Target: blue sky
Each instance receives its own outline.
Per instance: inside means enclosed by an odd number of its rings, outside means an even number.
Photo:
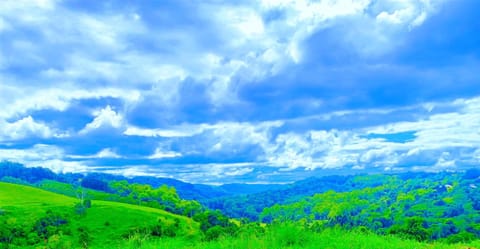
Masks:
[[[0,148],[0,159],[20,162],[30,166],[43,166],[58,172],[84,172],[97,171],[128,175],[148,175],[175,178],[189,182],[215,184],[235,182],[258,183],[285,183],[316,175],[384,172],[460,170],[480,165],[480,23],[475,13],[480,7],[480,2],[473,0],[363,0],[311,1],[269,0],[229,2],[213,1],[101,1],[45,0],[5,0],[0,2]]]

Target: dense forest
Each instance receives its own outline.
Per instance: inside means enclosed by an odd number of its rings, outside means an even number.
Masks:
[[[190,184],[170,179],[152,178],[132,178],[103,174],[56,174],[44,168],[29,168],[17,163],[3,162],[0,166],[0,239],[1,248],[200,248],[313,248],[320,243],[329,248],[371,248],[373,241],[381,248],[410,248],[414,245],[418,248],[458,248],[459,244],[475,246],[480,238],[480,170],[472,170],[462,172],[417,173],[334,176],[312,178],[286,185],[257,185],[214,186]],[[345,244],[341,237],[350,238],[349,244]],[[348,247],[357,243],[357,247]]]

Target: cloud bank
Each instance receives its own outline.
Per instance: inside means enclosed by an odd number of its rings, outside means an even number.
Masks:
[[[478,70],[480,53],[474,9],[479,5],[468,1],[428,0],[390,1],[352,0],[324,1],[248,1],[234,4],[177,2],[143,3],[108,1],[104,4],[55,0],[19,1],[7,0],[0,3],[0,137],[0,160],[12,160],[65,172],[103,171],[131,175],[153,175],[177,178],[192,182],[216,183],[229,182],[286,182],[320,174],[420,170],[426,171],[459,170],[476,166],[480,159],[479,108]]]

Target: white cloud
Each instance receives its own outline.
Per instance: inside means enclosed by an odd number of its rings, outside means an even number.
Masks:
[[[215,31],[213,39],[218,42],[206,49],[200,40],[204,32],[168,26],[163,30],[152,28],[142,14],[128,10],[115,13],[89,13],[66,9],[59,1],[39,0],[33,1],[7,0],[0,2],[0,32],[27,28],[37,32],[42,39],[31,41],[7,37],[6,42],[11,49],[0,52],[0,69],[12,65],[34,65],[43,69],[31,76],[0,74],[0,106],[0,140],[12,140],[33,136],[46,137],[59,136],[58,132],[26,115],[38,110],[66,111],[75,100],[112,97],[126,102],[124,110],[118,110],[108,106],[93,113],[93,120],[79,133],[84,134],[102,128],[118,129],[128,136],[156,137],[170,140],[198,137],[202,139],[194,149],[202,154],[229,153],[240,153],[242,148],[254,145],[260,150],[258,159],[262,164],[274,167],[303,168],[340,168],[350,164],[360,169],[372,166],[389,168],[406,158],[423,155],[426,151],[466,147],[477,148],[479,143],[480,105],[478,99],[458,100],[454,105],[464,107],[460,113],[433,114],[422,120],[396,123],[350,131],[326,130],[272,134],[272,130],[282,126],[284,121],[252,123],[218,122],[211,124],[187,124],[164,128],[148,129],[127,124],[128,109],[143,101],[158,100],[153,108],[175,107],[179,102],[181,82],[187,79],[205,84],[210,100],[216,106],[241,102],[236,95],[243,84],[256,84],[267,77],[277,74],[292,63],[302,63],[305,50],[305,41],[319,30],[333,28],[339,32],[339,40],[351,45],[361,54],[369,57],[393,49],[404,33],[420,25],[436,11],[442,0],[434,1],[397,0],[381,1],[365,0],[313,1],[305,0],[259,1],[250,6],[207,3],[199,3],[199,11]],[[11,157],[32,157],[33,162],[47,162],[53,168],[63,164],[68,169],[83,169],[79,163],[61,161],[63,152],[41,159],[35,150],[11,150]],[[394,133],[403,131],[416,131],[417,139],[403,144],[363,138],[366,133]],[[216,170],[204,173],[216,176],[245,174],[251,171],[252,165],[228,166],[229,170],[223,170],[222,166],[214,165]],[[150,159],[180,157],[191,152],[191,146],[187,144],[184,149],[176,152],[159,148],[151,155]],[[120,158],[113,150],[106,148],[90,158]],[[438,166],[458,165],[462,162],[439,158]],[[140,43],[161,49],[145,51],[134,43]],[[145,168],[129,168],[122,172],[135,175]],[[345,113],[334,113],[322,116],[319,120],[345,115]],[[10,51],[18,56],[3,56]],[[14,122],[6,122],[20,117],[26,117]],[[374,110],[388,114],[389,110]],[[432,104],[424,107],[433,111]],[[478,152],[474,158],[479,161]]]
[[[123,134],[129,136],[157,137],[189,137],[198,134],[202,133],[209,126],[201,124],[202,125],[181,125],[168,129],[153,129],[141,128],[133,126],[128,126],[126,130],[125,130]]]
[[[48,126],[46,124],[37,122],[30,116],[28,116],[14,122],[9,122],[0,120],[0,141],[11,140],[17,140],[30,137],[39,137],[44,138],[65,136],[67,134],[58,134]]]
[[[37,162],[50,160],[62,158],[63,154],[63,150],[59,147],[50,145],[42,144],[35,144],[32,148],[24,149],[0,149],[0,160],[7,160],[21,162]]]
[[[179,171],[177,170],[174,172],[169,172],[175,175],[175,178],[180,179],[187,182],[196,183],[206,183],[218,185],[224,183],[226,179],[230,178],[234,178],[240,176],[253,172],[255,166],[258,166],[259,164],[255,162],[243,162],[241,163],[217,163],[197,164],[193,164],[185,166],[185,169]]]
[[[50,160],[39,162],[31,162],[28,164],[42,167],[47,168],[57,173],[81,173],[90,172],[90,167],[86,165],[82,162],[74,161],[66,161],[59,159],[52,159],[54,160]]]
[[[123,158],[122,156],[118,155],[115,151],[110,148],[106,148],[101,150],[97,153],[92,155],[71,155],[67,156],[68,158],[77,159],[94,159],[113,158],[117,159],[119,158]]]
[[[254,145],[258,145],[263,146],[269,142],[270,133],[273,128],[279,127],[284,123],[281,121],[273,121],[269,122],[250,123],[246,122],[242,123],[226,122],[218,123],[210,126],[206,135],[206,139],[214,146],[206,150],[209,152],[214,152],[219,150],[224,151],[229,151],[234,153],[243,146]]]
[[[234,168],[232,169],[227,170],[229,171],[224,172],[224,175],[229,176],[239,176],[247,174],[253,172],[254,169],[252,168]]]
[[[101,158],[121,158],[121,156],[119,155],[111,149],[110,148],[106,148],[100,151],[96,154],[96,157]]]
[[[355,147],[349,148],[350,144],[358,144],[360,140],[353,132],[332,130],[330,131],[310,131],[302,134],[288,133],[279,135],[273,144],[268,144],[265,148],[265,159],[268,165],[278,167],[288,167],[288,169],[304,168],[308,169],[323,168],[341,168],[347,165],[357,164],[361,151]]]
[[[435,12],[441,3],[445,2],[445,0],[422,1],[412,0],[389,0],[385,1],[377,2],[373,9],[383,9],[376,17],[377,21],[389,25],[405,25],[410,28],[421,25],[429,15],[433,12]]]
[[[70,106],[72,101],[86,99],[96,99],[109,97],[121,99],[121,100],[125,101],[126,105],[130,105],[140,100],[141,96],[138,90],[132,90],[116,88],[104,88],[80,89],[73,86],[68,86],[64,85],[61,89],[57,88],[48,88],[40,89],[28,87],[15,87],[7,85],[0,85],[0,93],[2,97],[0,100],[0,104],[5,107],[0,110],[0,118],[9,118],[35,111],[42,110],[51,110],[64,111]]]
[[[467,99],[461,99],[454,101],[449,105],[462,108],[457,112],[432,114],[423,119],[407,122],[400,122],[348,131],[324,130],[301,133],[290,133],[280,134],[274,142],[265,145],[265,161],[272,166],[287,166],[291,169],[299,167],[310,168],[341,168],[348,165],[352,165],[357,168],[380,167],[391,169],[402,164],[412,158],[416,160],[430,160],[432,155],[441,154],[434,165],[428,165],[416,166],[428,170],[436,170],[455,169],[464,159],[466,163],[479,163],[478,150],[480,142],[480,115],[478,111],[480,107],[480,98]],[[385,134],[392,134],[400,132],[415,132],[416,137],[412,140],[401,143],[390,142],[382,139],[368,139],[362,136],[370,133]],[[461,159],[454,160],[449,154],[464,148],[468,149],[463,154]],[[437,103],[442,106],[447,103]]]
[[[135,165],[131,166],[127,166],[122,168],[105,170],[100,171],[104,173],[122,175],[128,177],[142,176],[163,177],[170,177],[170,176],[160,172],[153,172],[151,171],[151,167],[146,165]]]
[[[452,159],[449,152],[443,152],[440,157],[437,161],[433,168],[435,168],[437,171],[451,169],[455,169],[456,167],[456,160]]]
[[[264,144],[268,142],[270,130],[274,128],[279,127],[283,124],[283,121],[267,121],[265,122],[252,123],[246,122],[239,123],[235,122],[220,122],[213,124],[208,124],[204,123],[200,124],[183,124],[164,129],[153,129],[139,128],[134,126],[130,126],[124,131],[123,135],[134,136],[157,137],[172,138],[190,137],[200,135],[206,136],[204,142],[212,143],[213,147],[209,149],[214,151],[218,148],[219,150],[230,149],[241,144]]]
[[[12,46],[12,53],[26,55],[1,57],[0,65],[19,64],[29,65],[34,61],[45,69],[33,78],[33,82],[41,81],[43,85],[66,87],[71,84],[72,91],[107,85],[136,89],[143,98],[161,99],[160,106],[177,106],[180,83],[187,78],[192,78],[205,85],[211,102],[216,106],[241,102],[236,94],[242,85],[255,83],[279,72],[288,64],[302,62],[304,41],[317,31],[338,25],[348,27],[339,37],[354,44],[362,54],[390,44],[399,37],[395,33],[419,25],[437,9],[442,0],[433,1],[394,1],[350,0],[328,1],[293,0],[277,1],[264,0],[246,4],[234,4],[198,3],[198,13],[205,13],[201,18],[207,20],[212,25],[204,28],[213,29],[218,45],[216,49],[206,49],[196,42],[202,39],[203,32],[196,32],[172,26],[164,29],[156,29],[137,12],[128,9],[112,13],[91,13],[68,9],[59,1],[39,0],[27,5],[25,1],[7,1],[1,2],[0,27],[22,28],[27,27],[39,32],[43,38],[35,43],[9,38],[7,43],[29,45],[20,47]],[[53,98],[40,106],[65,109],[69,101]],[[136,46],[137,39],[148,44],[157,44],[163,50],[143,51],[142,46]],[[6,78],[13,84],[33,85],[30,80]],[[55,51],[56,66],[50,63],[45,51]],[[352,18],[348,26],[338,23],[347,17]],[[23,101],[27,98],[15,97],[14,100]]]
[[[92,122],[88,123],[79,133],[81,134],[85,134],[92,131],[102,128],[113,128],[117,129],[120,128],[124,126],[124,122],[123,117],[122,115],[115,112],[109,105],[103,109],[94,112],[93,114],[95,117]]]
[[[322,168],[327,169],[349,166],[359,169],[382,168],[392,170],[400,170],[399,165],[407,167],[416,161],[434,160],[432,165],[421,165],[416,167],[423,167],[430,170],[446,168],[450,169],[460,165],[464,159],[453,161],[447,158],[435,158],[442,151],[455,151],[460,148],[480,148],[480,116],[478,111],[480,107],[480,97],[471,99],[460,99],[452,102],[421,104],[417,106],[403,107],[409,110],[418,109],[424,109],[425,104],[429,106],[430,112],[424,114],[423,118],[415,121],[403,122],[396,122],[370,127],[347,130],[313,130],[301,132],[295,132],[289,131],[273,135],[273,130],[291,122],[316,122],[325,121],[347,115],[351,116],[360,115],[390,115],[397,110],[377,109],[330,113],[299,119],[253,123],[222,122],[214,124],[184,125],[167,129],[149,129],[130,128],[124,134],[144,136],[157,136],[170,139],[183,139],[179,146],[179,153],[186,155],[192,152],[211,155],[222,154],[235,155],[239,153],[243,153],[242,148],[257,146],[259,157],[255,160],[260,165],[292,170],[298,168],[313,169]],[[380,138],[370,139],[365,136],[372,133],[381,134],[394,134],[401,132],[413,132],[415,137],[403,143],[393,142]],[[435,113],[431,111],[437,106],[460,108],[458,112]],[[467,150],[462,157],[480,163],[478,154]],[[160,150],[160,157],[167,157],[173,155],[169,150]],[[222,175],[224,171],[217,168],[211,175]],[[194,144],[184,143],[196,137]],[[230,165],[232,172],[237,171]]]
[[[27,149],[0,149],[0,161],[5,160],[17,162],[21,163],[28,167],[44,167],[50,169],[56,173],[77,172],[88,172],[88,167],[81,162],[71,161],[63,161],[64,153],[63,149],[53,145],[37,144],[32,147]]]
[[[156,148],[154,153],[147,158],[152,159],[156,159],[173,158],[182,156],[182,154],[177,152],[171,151],[164,151],[160,148]]]

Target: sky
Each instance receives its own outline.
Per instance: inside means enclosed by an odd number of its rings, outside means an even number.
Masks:
[[[332,174],[389,173],[412,171],[438,172],[478,167],[480,160],[480,24],[477,16],[480,0],[284,0],[207,1],[55,0],[1,0],[0,6],[0,160],[50,168],[56,172],[102,172],[134,176],[140,175],[176,178],[187,182],[212,184],[233,183],[287,183],[308,177]]]

